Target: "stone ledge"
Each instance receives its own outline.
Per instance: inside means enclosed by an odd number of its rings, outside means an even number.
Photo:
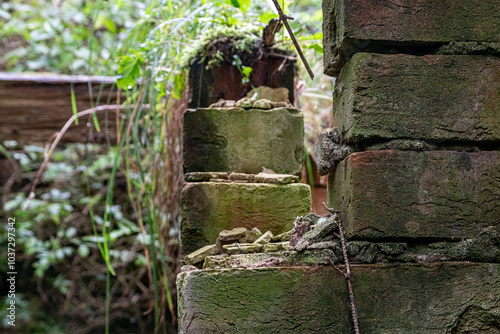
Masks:
[[[416,139],[427,140],[438,145],[447,142],[489,142],[500,143],[500,58],[480,56],[455,56],[429,55],[422,57],[407,55],[388,55],[357,53],[343,69],[336,87],[334,97],[334,119],[344,144],[349,144],[398,139]]]
[[[261,172],[263,167],[280,174],[301,175],[304,156],[304,133],[303,116],[301,111],[291,108],[283,108],[267,110],[257,109],[202,109],[188,110],[184,113],[184,143],[184,169],[185,173],[196,172],[231,172],[255,174]]]
[[[388,238],[411,239],[458,240],[476,237],[486,229],[493,227],[500,228],[500,195],[499,191],[500,167],[500,152],[493,151],[474,153],[447,151],[430,151],[418,152],[385,150],[353,153],[339,164],[329,179],[329,205],[339,210],[341,219],[345,225],[348,238],[362,240],[384,240]]]
[[[422,54],[434,52],[442,46],[456,42],[469,42],[496,44],[498,49],[500,42],[500,7],[497,0],[470,1],[466,0],[443,0],[439,1],[429,0],[418,1],[338,0],[324,0],[323,4],[324,60],[326,74],[336,76],[344,65],[354,53],[361,51],[388,53],[411,53]],[[477,48],[468,47],[473,50]]]
[[[226,334],[285,333],[352,333],[351,320],[346,282],[332,266],[317,267],[272,268],[223,270],[194,270],[178,275],[177,284],[179,295],[179,333],[222,333]],[[360,332],[373,334],[392,333],[440,334],[445,332],[458,333],[496,332],[500,330],[500,284],[498,278],[500,274],[500,264],[478,264],[458,262],[454,263],[409,264],[397,265],[352,265],[352,282],[359,315]]]
[[[198,182],[194,183],[186,183],[182,191],[181,198],[182,219],[181,228],[182,253],[186,255],[206,245],[215,243],[220,231],[227,230],[237,227],[244,227],[250,230],[255,227],[263,231],[270,231],[275,235],[292,230],[295,217],[309,214],[311,207],[311,194],[309,186],[301,183],[283,184],[210,182]]]

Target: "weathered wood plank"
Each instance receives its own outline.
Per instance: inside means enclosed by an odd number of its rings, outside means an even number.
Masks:
[[[89,82],[92,89],[92,96],[95,102],[100,94],[99,105],[105,104],[109,101],[113,104],[117,103],[118,91],[113,85],[116,77],[100,77],[23,74],[0,73],[0,141],[9,140],[15,140],[21,143],[45,143],[54,133],[58,132],[73,114],[71,102],[71,83],[73,83],[78,111],[91,108],[91,100],[89,92]],[[107,135],[113,142],[116,138],[116,114],[112,111],[99,113],[98,116],[99,122],[102,133],[98,133],[94,127],[92,119],[87,116],[80,119],[78,126],[72,125],[63,138],[62,142],[75,142],[102,141]]]

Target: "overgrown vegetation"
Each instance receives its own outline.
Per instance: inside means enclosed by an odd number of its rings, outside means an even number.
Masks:
[[[0,4],[0,44],[5,51],[0,67],[12,71],[51,71],[65,74],[120,75],[117,86],[122,89],[124,108],[116,145],[103,152],[87,145],[70,147],[54,155],[28,211],[21,211],[35,169],[39,168],[43,149],[34,146],[9,148],[11,156],[23,169],[12,192],[5,191],[5,215],[15,215],[18,222],[18,260],[23,268],[24,285],[19,284],[19,291],[25,291],[20,300],[25,303],[24,330],[31,332],[96,332],[113,325],[113,333],[126,326],[144,332],[167,330],[175,320],[175,276],[179,269],[178,238],[180,221],[179,194],[182,181],[181,150],[182,111],[186,108],[185,87],[187,71],[183,61],[198,50],[191,45],[206,45],[204,41],[195,42],[203,35],[211,36],[210,30],[241,33],[243,24],[262,26],[275,16],[271,2],[240,0],[193,1],[151,0],[142,2],[129,0],[89,1],[13,0]],[[297,17],[291,23],[316,74],[321,73],[321,18],[320,1],[283,2],[285,11]],[[331,83],[330,79],[317,75],[318,79],[299,83],[300,104],[307,112],[309,127],[306,131],[311,139],[329,110]],[[283,34],[277,44],[291,46],[289,39]],[[46,318],[39,310],[51,313]],[[6,238],[2,229],[0,238]]]

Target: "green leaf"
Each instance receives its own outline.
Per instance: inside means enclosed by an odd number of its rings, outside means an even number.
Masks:
[[[267,11],[263,13],[259,16],[259,21],[262,23],[268,24],[271,19],[276,18],[279,16],[272,11]]]
[[[117,72],[122,75],[117,81],[118,88],[127,90],[129,86],[133,86],[136,80],[140,75],[140,70],[143,63],[144,59],[140,53],[132,49],[133,55],[126,55],[121,58],[119,67]]]
[[[226,0],[226,3],[233,6],[234,7],[238,8],[244,12],[246,12],[249,8],[251,5],[251,0]]]
[[[177,74],[175,74],[173,82],[174,86],[173,84],[172,96],[176,99],[180,99],[181,98],[185,83],[185,76],[179,73]]]
[[[76,115],[78,112],[77,108],[75,92],[74,88],[74,84],[75,83],[71,82],[71,99],[73,115],[75,116],[75,125],[78,125],[78,117],[76,117]]]
[[[95,22],[94,27],[95,29],[99,29],[103,27],[104,27],[111,32],[115,34],[116,34],[117,31],[116,26],[113,22],[106,17],[103,13],[99,13]]]
[[[242,66],[242,74],[244,78],[249,78],[250,74],[252,71],[252,67]]]
[[[321,54],[323,54],[323,47],[317,43],[314,43],[306,47],[309,49],[313,49],[317,52]]]

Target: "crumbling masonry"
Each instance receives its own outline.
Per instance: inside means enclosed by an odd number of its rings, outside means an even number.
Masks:
[[[383,0],[324,0],[325,72],[337,78],[334,100],[334,124],[338,131],[339,142],[330,147],[343,147],[346,157],[330,167],[328,206],[336,208],[348,238],[348,251],[361,333],[500,333],[500,2],[496,0]],[[210,256],[206,259],[203,269],[183,272],[178,276],[180,333],[353,333],[346,282],[330,262],[342,267],[341,249],[335,241],[310,243],[307,249],[266,253]],[[199,157],[201,152],[211,152],[201,161],[184,161],[196,172],[235,172],[255,174],[265,167],[283,174],[297,174],[300,168],[302,131],[300,112],[289,108],[259,110],[239,109],[200,109],[186,113],[187,150],[201,148],[191,157]],[[237,183],[238,177],[214,175],[193,175],[194,180],[206,180],[187,184],[184,193],[183,249],[188,252],[215,242],[219,231],[240,226],[282,232],[291,229],[295,216],[308,214],[310,202],[308,186],[296,184]],[[249,131],[239,122],[252,124]],[[256,150],[262,154],[247,154],[248,150]],[[203,171],[201,166],[214,166]]]

